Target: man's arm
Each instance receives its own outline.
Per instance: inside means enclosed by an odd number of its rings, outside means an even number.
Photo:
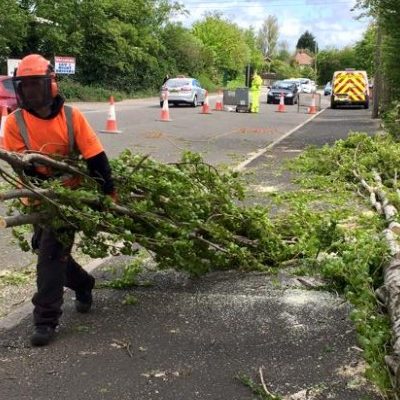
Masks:
[[[113,196],[116,192],[112,176],[111,168],[106,154],[104,151],[97,154],[97,155],[87,159],[86,160],[90,175],[98,181],[101,186],[103,193],[109,195]]]

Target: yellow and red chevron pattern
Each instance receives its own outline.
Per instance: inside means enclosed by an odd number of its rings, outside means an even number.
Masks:
[[[333,90],[334,95],[339,97],[344,97],[345,94],[349,101],[360,102],[365,101],[366,97],[366,91],[367,91],[365,78],[362,73],[354,72],[349,72],[341,72],[337,74],[334,81]]]

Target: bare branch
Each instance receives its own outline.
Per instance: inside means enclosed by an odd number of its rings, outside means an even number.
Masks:
[[[25,197],[33,199],[39,199],[43,197],[44,196],[51,198],[55,197],[55,193],[52,193],[50,190],[46,189],[38,189],[34,191],[27,189],[14,189],[16,190],[12,190],[5,193],[0,193],[0,201],[4,201],[13,199],[18,198],[23,198]]]
[[[7,151],[2,149],[0,149],[0,159],[5,161],[14,169],[18,171],[22,170],[23,168],[29,166],[25,164],[24,163],[21,158],[21,154]]]
[[[270,391],[268,390],[264,381],[263,372],[263,367],[262,365],[259,369],[259,373],[262,386],[266,394],[271,397],[274,397]]]
[[[199,235],[195,233],[191,233],[190,235],[189,233],[189,237],[195,239],[204,243],[217,250],[226,254],[229,254],[229,252],[225,249],[213,243]]]
[[[56,160],[48,156],[40,154],[34,153],[24,154],[22,157],[22,161],[27,165],[40,164],[48,166],[56,170],[63,172],[70,173],[75,175],[82,176],[89,178],[89,176],[78,169],[69,165],[65,162],[61,160]]]
[[[14,216],[4,217],[0,217],[0,229],[8,228],[16,226],[32,224],[36,224],[46,220],[50,217],[49,213],[43,212],[37,212],[39,213],[26,214],[22,214]]]

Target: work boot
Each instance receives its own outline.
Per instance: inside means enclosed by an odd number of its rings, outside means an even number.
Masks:
[[[90,310],[92,305],[93,299],[92,294],[92,290],[95,284],[95,279],[91,276],[90,275],[91,281],[90,285],[89,287],[82,290],[78,290],[74,293],[76,294],[75,305],[76,311],[80,313],[88,313]]]
[[[34,332],[30,338],[32,347],[33,346],[47,346],[54,336],[56,331],[56,327],[55,326],[43,325],[37,325],[39,326],[35,326]]]

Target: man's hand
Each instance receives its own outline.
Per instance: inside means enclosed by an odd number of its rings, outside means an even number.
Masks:
[[[118,193],[115,191],[114,191],[111,193],[107,195],[110,196],[112,200],[115,204],[118,202]]]

